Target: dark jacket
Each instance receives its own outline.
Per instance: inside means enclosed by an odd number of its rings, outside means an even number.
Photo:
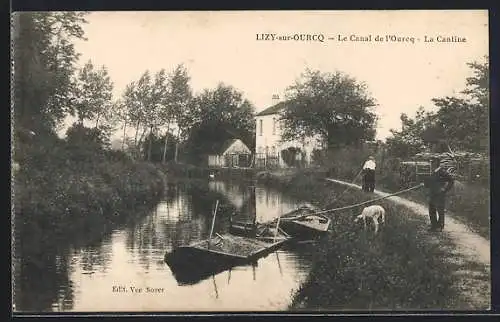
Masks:
[[[440,197],[444,197],[449,190],[453,187],[454,183],[454,179],[452,175],[447,171],[443,168],[437,168],[424,182],[425,187],[429,189],[429,195],[431,198]]]

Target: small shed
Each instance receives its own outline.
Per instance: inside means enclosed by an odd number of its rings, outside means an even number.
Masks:
[[[239,139],[229,139],[222,144],[213,146],[212,151],[208,156],[208,166],[211,167],[233,168],[244,167],[250,167],[251,159],[251,152],[249,148]]]
[[[420,182],[424,178],[431,175],[433,169],[429,161],[404,161],[400,163],[399,176],[400,174],[400,180],[402,187],[406,187],[410,184]]]

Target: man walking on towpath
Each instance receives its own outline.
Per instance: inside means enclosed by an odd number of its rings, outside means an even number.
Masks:
[[[453,175],[455,168],[450,157],[445,156],[440,158],[436,156],[431,159],[431,169],[433,169],[432,173],[424,182],[425,187],[428,188],[429,197],[429,201],[428,205],[429,209],[429,215],[431,224],[430,231],[441,231],[444,229],[445,217],[446,196],[448,192],[454,185],[454,179]]]
[[[375,160],[373,156],[370,156],[366,162],[364,163],[362,171],[363,171],[363,183],[362,187],[363,191],[369,192],[373,192],[375,187],[375,173],[376,165]]]

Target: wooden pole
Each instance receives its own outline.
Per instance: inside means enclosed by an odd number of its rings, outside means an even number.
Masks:
[[[274,240],[272,241],[276,242],[276,238],[279,230],[279,225],[281,216],[281,212],[280,215],[279,215],[277,220],[276,229],[274,237]]]
[[[210,247],[210,244],[214,228],[217,211],[219,200],[217,200],[216,203],[213,215],[212,224],[211,223],[211,228],[208,241],[208,247]]]
[[[278,252],[275,252],[276,254],[277,261],[279,269],[280,275],[280,276],[284,275],[282,273],[282,269],[280,264],[279,255],[278,257]]]
[[[212,277],[215,293],[216,294],[216,298],[218,298],[219,297],[217,285],[215,280],[215,276],[213,274]]]

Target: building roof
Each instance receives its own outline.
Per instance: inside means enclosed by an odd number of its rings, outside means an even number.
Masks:
[[[280,102],[277,104],[267,108],[260,112],[256,114],[256,116],[260,116],[271,115],[276,114],[286,107],[286,102]]]
[[[216,155],[221,155],[231,147],[235,142],[240,141],[244,144],[240,139],[229,139],[221,143],[215,143],[213,144],[211,150],[210,148],[210,153]]]

